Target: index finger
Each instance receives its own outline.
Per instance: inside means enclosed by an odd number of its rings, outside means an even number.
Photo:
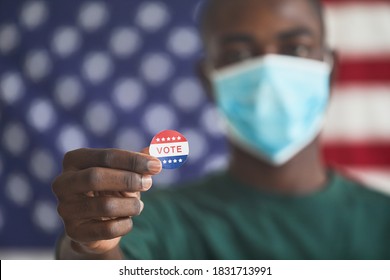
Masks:
[[[101,167],[131,171],[136,173],[154,175],[159,173],[162,168],[161,162],[156,158],[146,154],[116,149],[95,149],[84,148],[72,151],[65,154],[63,164],[63,170],[79,170],[94,167]]]

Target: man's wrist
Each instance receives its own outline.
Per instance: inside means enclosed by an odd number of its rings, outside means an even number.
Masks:
[[[59,260],[74,259],[94,259],[98,260],[109,259],[123,259],[124,257],[122,252],[119,246],[119,244],[112,249],[104,253],[96,253],[86,252],[84,247],[78,243],[74,241],[65,234],[67,233],[63,233],[58,239],[56,245],[55,255],[55,259]]]

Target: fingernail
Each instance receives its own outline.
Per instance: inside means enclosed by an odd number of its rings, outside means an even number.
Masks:
[[[141,186],[143,190],[149,190],[152,185],[152,180],[151,176],[145,175],[143,175],[141,179]]]
[[[140,200],[140,214],[142,212],[144,208],[144,204],[143,201]]]
[[[150,160],[149,162],[148,160],[147,166],[149,171],[153,173],[157,173],[161,170],[162,166],[160,161],[156,160]]]

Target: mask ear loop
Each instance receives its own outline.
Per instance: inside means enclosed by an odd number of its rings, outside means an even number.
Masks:
[[[334,64],[334,58],[329,47],[326,47],[325,50],[324,54],[323,61],[329,65],[331,70],[332,68],[333,70]]]

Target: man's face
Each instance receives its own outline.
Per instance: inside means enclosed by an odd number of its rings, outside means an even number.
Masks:
[[[219,68],[242,61],[267,54],[280,54],[322,60],[324,56],[324,51],[323,32],[319,16],[312,4],[307,0],[225,0],[224,3],[219,5],[219,8],[209,25],[206,34],[206,45],[207,61],[214,68]]]

